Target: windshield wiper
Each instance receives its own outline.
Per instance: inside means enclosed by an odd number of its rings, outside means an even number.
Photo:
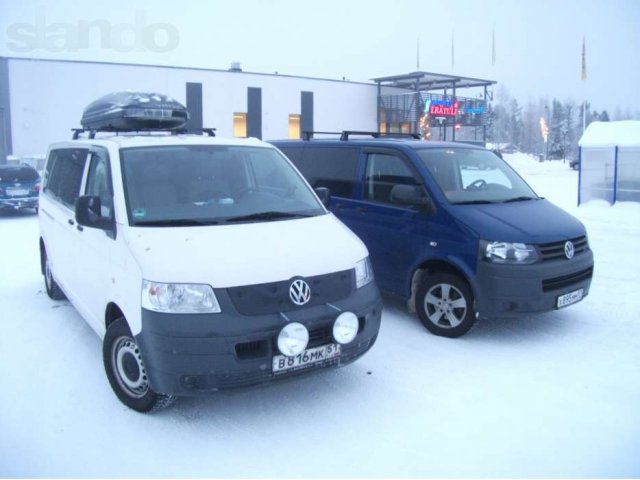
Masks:
[[[225,222],[238,222],[260,220],[274,220],[287,218],[304,217],[309,217],[313,215],[297,213],[286,212],[272,211],[263,212],[240,216],[228,218]]]
[[[520,197],[516,197],[502,201],[502,203],[506,203],[523,201],[534,200],[538,200],[538,197],[524,196],[518,196]]]
[[[197,226],[214,225],[220,222],[213,220],[184,219],[167,219],[165,220],[157,220],[139,221],[135,223],[135,226]]]
[[[485,204],[492,204],[496,203],[495,201],[485,200],[471,200],[469,201],[455,202],[454,205],[466,205]]]

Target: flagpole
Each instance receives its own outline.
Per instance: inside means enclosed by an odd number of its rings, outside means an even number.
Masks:
[[[585,35],[583,35],[582,53],[582,57],[581,80],[585,82],[587,78],[586,61],[586,42]],[[582,129],[583,135],[586,128],[586,89],[582,92],[585,94],[585,98],[583,102],[583,131]]]

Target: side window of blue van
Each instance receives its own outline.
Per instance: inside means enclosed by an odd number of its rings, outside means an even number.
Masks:
[[[391,154],[375,153],[369,153],[367,159],[366,174],[364,188],[364,196],[365,200],[387,203],[392,203],[390,197],[391,191],[394,186],[399,184],[406,185],[418,185],[419,183],[411,170],[400,157]]]

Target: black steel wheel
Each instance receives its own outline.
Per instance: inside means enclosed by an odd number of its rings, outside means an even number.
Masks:
[[[42,257],[44,276],[45,285],[47,294],[51,299],[56,300],[62,300],[66,298],[65,294],[56,282],[54,278],[53,273],[50,266],[46,252],[43,249],[42,253]]]
[[[152,390],[150,386],[141,351],[129,329],[124,318],[119,318],[110,324],[103,341],[103,360],[107,376],[114,392],[121,402],[130,408],[139,412],[147,412],[169,406],[173,401],[175,397],[158,393]]]

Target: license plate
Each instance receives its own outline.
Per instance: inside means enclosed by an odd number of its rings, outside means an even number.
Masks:
[[[7,188],[6,192],[8,196],[25,196],[29,194],[29,190],[28,189],[8,188]]]
[[[289,357],[282,355],[273,356],[273,373],[277,374],[299,369],[336,357],[340,355],[340,345],[336,344],[330,344],[309,349],[295,356]]]
[[[584,293],[583,289],[578,289],[578,290],[562,295],[557,298],[557,308],[561,308],[570,305],[579,301],[583,298],[583,293]]]

